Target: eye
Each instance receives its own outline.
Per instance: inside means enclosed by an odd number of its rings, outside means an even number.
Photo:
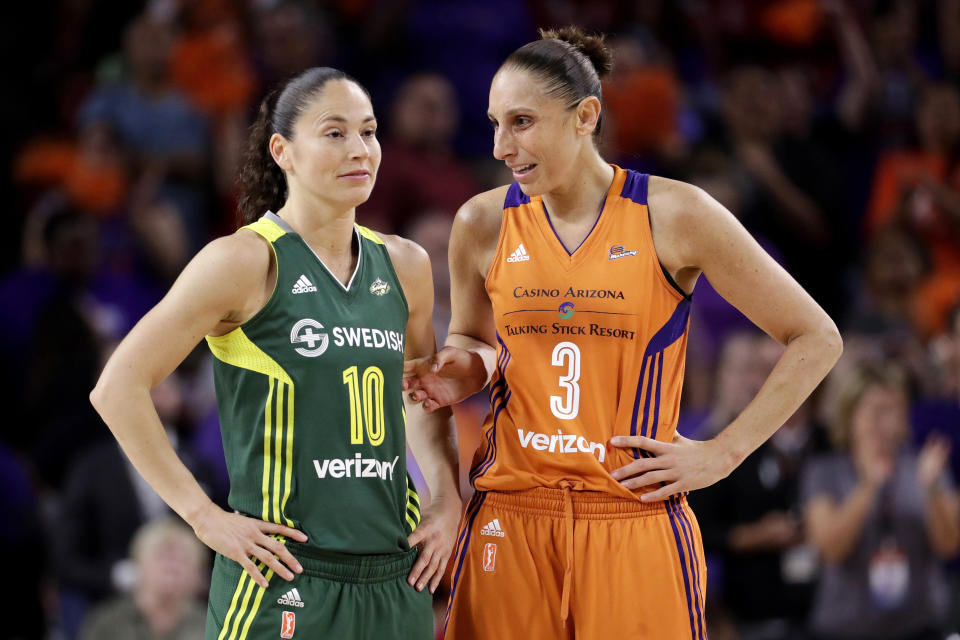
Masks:
[[[376,133],[376,129],[368,129],[364,131],[363,131],[362,135],[369,138],[375,137]]]
[[[516,126],[521,127],[526,127],[532,123],[532,118],[525,116],[517,116],[514,121]]]
[[[342,138],[343,136],[342,132],[338,130],[333,130],[325,134],[327,137],[336,138]]]
[[[494,120],[490,120],[490,124],[494,131],[496,131],[498,128],[498,122]]]

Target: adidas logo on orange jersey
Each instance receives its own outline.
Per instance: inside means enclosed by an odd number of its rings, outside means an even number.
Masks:
[[[522,242],[516,249],[507,259],[507,263],[514,263],[518,262],[529,261],[530,257],[525,248]]]
[[[499,522],[499,519],[495,518],[484,526],[481,530],[481,535],[486,536],[505,537],[505,533],[502,528]]]

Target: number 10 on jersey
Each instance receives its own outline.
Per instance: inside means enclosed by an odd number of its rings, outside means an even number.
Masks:
[[[550,408],[553,415],[561,420],[573,420],[579,412],[580,388],[578,382],[580,378],[580,371],[581,353],[579,347],[573,342],[560,342],[554,348],[552,354],[552,366],[564,366],[568,369],[566,375],[561,375],[558,382],[559,386],[566,391],[565,395],[550,395]]]
[[[347,385],[350,402],[350,444],[363,444],[365,430],[371,446],[379,446],[383,442],[385,434],[384,399],[384,376],[382,370],[375,366],[368,367],[360,378],[358,366],[353,366],[343,371],[343,383]]]

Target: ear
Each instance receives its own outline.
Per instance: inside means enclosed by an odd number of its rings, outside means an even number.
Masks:
[[[284,137],[277,133],[273,133],[270,138],[268,145],[271,155],[280,168],[286,171],[292,171],[292,161],[289,147],[289,143]]]
[[[577,117],[576,126],[578,134],[584,136],[588,136],[592,135],[597,125],[601,111],[601,105],[599,100],[594,96],[588,96],[580,101],[576,108],[576,113]]]

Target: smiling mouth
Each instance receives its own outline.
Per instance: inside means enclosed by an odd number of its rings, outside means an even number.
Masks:
[[[526,164],[513,167],[510,167],[511,171],[516,175],[523,175],[528,173],[534,169],[538,165],[534,164]]]
[[[369,171],[361,170],[350,172],[348,173],[342,174],[338,177],[368,177],[371,175]]]

